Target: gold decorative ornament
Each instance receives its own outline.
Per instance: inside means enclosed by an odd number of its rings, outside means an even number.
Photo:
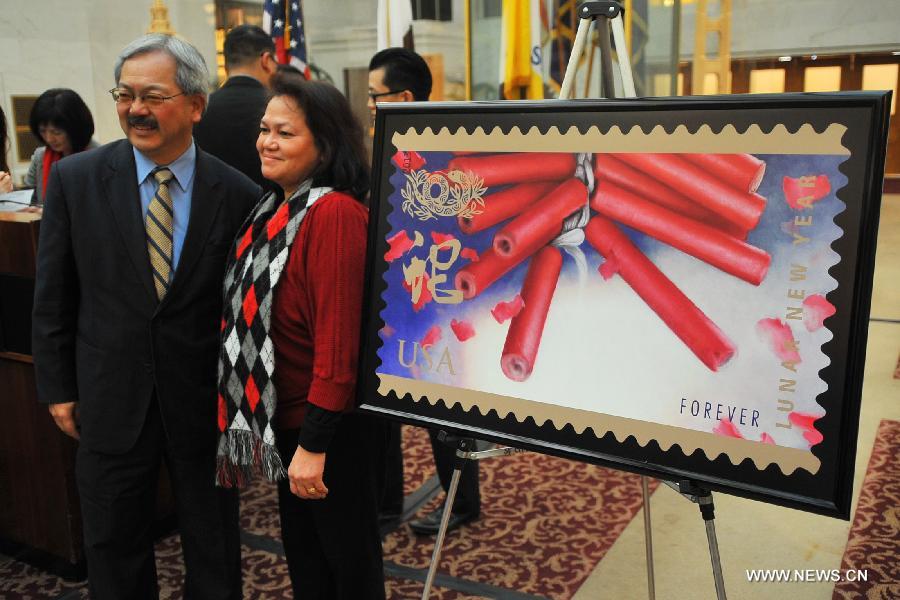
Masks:
[[[151,19],[151,23],[147,31],[148,34],[158,33],[168,35],[174,35],[175,33],[171,26],[168,16],[168,9],[162,0],[154,0],[153,4],[150,9]]]
[[[402,210],[409,215],[422,221],[444,217],[470,217],[481,213],[480,207],[484,206],[483,196],[487,190],[483,183],[483,179],[472,173],[466,173],[458,170],[430,173],[424,170],[417,170],[406,174],[406,184],[401,193],[403,199]]]

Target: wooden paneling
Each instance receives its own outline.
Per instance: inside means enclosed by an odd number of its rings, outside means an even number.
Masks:
[[[3,387],[3,406],[4,418],[0,420],[0,481],[4,482],[0,491],[0,537],[61,558],[70,563],[79,563],[83,556],[80,511],[74,478],[76,442],[57,429],[45,406],[37,404],[33,367],[29,357],[3,352],[0,356],[0,381]]]
[[[4,410],[0,423],[0,501],[0,537],[6,543],[18,544],[71,565],[80,565],[83,561],[80,510],[74,478],[76,443],[57,429],[45,406],[38,404],[32,358],[16,346],[19,352],[0,352],[0,404]],[[16,292],[21,288],[33,289],[40,216],[32,213],[0,212],[0,283],[4,282],[2,316],[7,321],[7,334],[11,333],[11,327],[30,320],[32,294]],[[17,330],[16,339],[30,336],[26,323],[24,333]]]
[[[11,101],[13,109],[11,114],[12,120],[12,132],[16,140],[16,153],[15,160],[20,163],[29,161],[35,149],[43,144],[43,140],[36,139],[30,128],[29,119],[32,108],[38,97],[32,95],[28,96],[12,96]]]
[[[431,54],[422,54],[421,56],[427,63],[432,76],[432,89],[428,100],[435,101],[440,101],[445,99],[444,87],[445,79],[445,75],[443,55],[438,53]]]
[[[40,216],[33,213],[9,212],[0,212],[0,351],[13,351],[23,353],[30,353],[31,308]],[[0,379],[0,387],[4,381]]]
[[[35,260],[38,242],[40,215],[34,213],[12,212],[0,212],[0,273],[25,277],[33,277],[35,272]]]

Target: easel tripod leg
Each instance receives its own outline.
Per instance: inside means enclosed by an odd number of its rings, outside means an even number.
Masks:
[[[614,82],[611,69],[611,58],[612,50],[609,40],[610,26],[618,53],[618,63],[625,97],[635,97],[635,88],[630,62],[626,48],[621,3],[612,1],[585,1],[578,7],[579,23],[560,91],[559,98],[564,100],[570,98],[574,84],[578,63],[584,52],[591,26],[596,18],[604,18],[602,27],[598,26],[598,39],[600,43],[601,67],[601,85],[603,95],[609,98],[615,97]]]
[[[437,535],[428,573],[426,579],[422,597],[422,600],[427,600],[435,577],[440,558],[442,547],[452,512],[453,505],[457,491],[462,470],[462,465],[458,464],[453,472],[449,488],[447,494],[440,525]]]
[[[597,31],[601,61],[601,96],[608,98],[615,98],[616,94],[613,74],[612,69],[612,47],[610,41],[610,36],[609,23],[607,19],[602,19],[595,24]]]
[[[616,48],[620,74],[622,81],[624,96],[632,98],[636,96],[636,92],[630,60],[625,39],[624,28],[621,15],[610,21],[610,23]]]
[[[642,476],[641,479],[643,506],[645,537],[646,558],[648,585],[648,599],[655,600],[655,584],[653,554],[651,521],[650,508],[650,494],[647,476]]]
[[[576,37],[573,43],[563,82],[562,83],[559,96],[560,99],[569,99],[575,82],[575,78],[578,68],[578,62],[584,51],[588,36],[592,23],[592,19],[580,19],[576,33]]]
[[[715,583],[717,600],[725,600],[726,596],[721,562],[715,529],[714,516],[714,506],[711,492],[707,490],[704,495],[699,496],[697,501],[704,521],[710,553],[711,564]]]

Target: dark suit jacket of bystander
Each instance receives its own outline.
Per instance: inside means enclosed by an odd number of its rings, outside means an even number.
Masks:
[[[199,147],[240,171],[262,186],[266,187],[266,182],[261,173],[261,165],[256,146],[260,123],[268,100],[268,92],[260,82],[252,77],[244,75],[230,77],[221,88],[210,96],[208,106],[201,120],[194,128],[194,138]]]

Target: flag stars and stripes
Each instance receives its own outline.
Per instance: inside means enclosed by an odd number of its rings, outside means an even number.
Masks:
[[[307,49],[302,14],[302,3],[295,1],[280,7],[280,3],[273,0],[265,0],[263,7],[263,29],[272,37],[275,44],[277,60],[282,64],[289,64],[300,70],[308,80],[312,76],[308,62]]]

